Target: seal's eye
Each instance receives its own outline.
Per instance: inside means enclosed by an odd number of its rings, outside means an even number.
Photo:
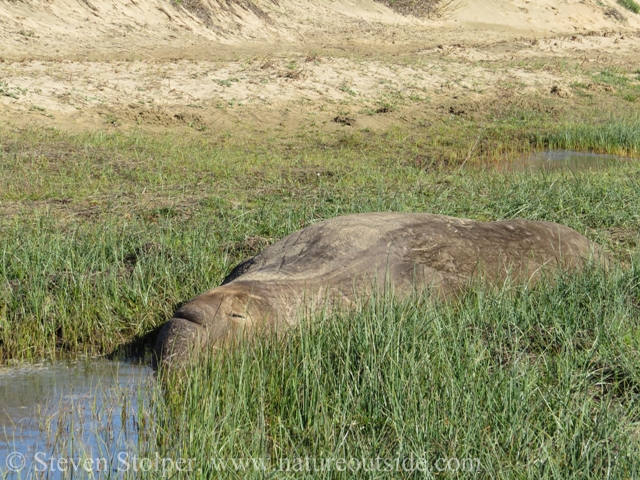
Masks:
[[[234,313],[233,314],[232,312],[231,317],[236,318],[242,318],[242,319],[246,318],[245,316],[240,314]]]

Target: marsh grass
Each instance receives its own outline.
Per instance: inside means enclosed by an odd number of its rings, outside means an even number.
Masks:
[[[553,149],[578,150],[585,150],[598,153],[605,153],[632,156],[640,156],[640,118],[633,121],[614,121],[599,125],[578,124],[559,129],[555,132],[536,136],[536,142],[546,148]]]
[[[594,239],[627,268],[604,271],[593,266],[579,275],[563,275],[530,289],[506,285],[499,291],[472,288],[458,299],[435,303],[423,297],[400,302],[387,294],[354,310],[320,316],[277,341],[265,337],[219,353],[175,381],[139,390],[136,431],[139,441],[129,451],[139,455],[194,459],[195,471],[169,473],[175,478],[294,478],[416,478],[634,478],[638,476],[638,364],[640,188],[640,165],[633,161],[609,165],[605,170],[504,172],[477,164],[489,160],[500,162],[537,148],[565,148],[631,154],[638,151],[638,129],[633,120],[612,120],[593,128],[566,121],[545,127],[548,117],[538,108],[512,108],[481,124],[455,114],[433,126],[390,130],[382,134],[365,131],[266,138],[257,143],[223,134],[187,139],[175,135],[115,134],[68,135],[40,130],[1,133],[0,160],[0,362],[141,350],[153,341],[153,332],[183,302],[219,283],[235,264],[285,235],[317,221],[343,214],[376,211],[428,212],[482,220],[525,218],[563,223]],[[360,472],[275,470],[305,456],[317,458],[424,458],[432,468],[438,459],[470,459],[475,470],[432,472]],[[268,471],[222,470],[221,461],[271,458]],[[82,442],[70,443],[54,432],[51,438],[71,455],[83,455]],[[60,432],[83,430],[73,415],[61,409]],[[122,476],[158,478],[157,472],[128,472]]]
[[[165,397],[154,405],[156,441],[146,446],[161,455],[193,459],[196,469],[184,478],[287,478],[303,473],[311,478],[435,478],[439,476],[467,478],[633,478],[640,473],[638,427],[639,362],[640,278],[637,257],[628,270],[605,271],[593,265],[578,275],[563,275],[547,278],[532,289],[510,286],[492,292],[479,288],[470,289],[459,299],[437,304],[424,297],[401,301],[386,293],[350,311],[321,315],[289,332],[283,339],[261,338],[223,350],[169,381]],[[308,458],[425,459],[432,473],[396,470],[340,471],[309,470],[294,459]],[[439,458],[474,459],[457,470],[436,470],[435,463]]]
[[[564,223],[601,243],[622,260],[637,248],[640,206],[637,163],[621,164],[600,172],[502,173],[490,169],[470,171],[430,164],[422,155],[421,139],[398,130],[380,136],[364,134],[328,138],[300,139],[268,148],[246,144],[192,143],[176,138],[101,134],[73,137],[35,131],[5,140],[0,158],[5,174],[1,183],[0,258],[0,361],[107,353],[136,342],[153,341],[149,335],[183,302],[219,283],[235,264],[272,242],[311,223],[343,214],[376,211],[407,211],[437,213],[483,220],[521,217]],[[607,137],[611,149],[637,144],[637,128],[604,127],[597,131],[627,132]],[[569,143],[561,144],[551,134],[548,145],[570,149]],[[585,136],[574,141],[586,145]]]

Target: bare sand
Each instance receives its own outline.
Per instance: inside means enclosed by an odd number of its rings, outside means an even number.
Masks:
[[[640,63],[640,17],[610,0],[462,0],[440,18],[406,17],[373,0],[253,0],[185,2],[177,3],[164,0],[0,0],[0,122],[10,128],[38,125],[74,131],[102,129],[181,129],[194,133],[215,130],[242,130],[251,134],[278,129],[318,128],[331,130],[348,127],[382,129],[398,124],[417,122],[435,115],[481,112],[486,103],[499,96],[531,98],[554,97],[559,102],[571,102],[578,84],[584,91],[615,96],[615,88],[594,81],[593,72],[613,68],[634,83]]]

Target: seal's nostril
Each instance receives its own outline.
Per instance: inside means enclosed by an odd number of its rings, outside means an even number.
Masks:
[[[175,312],[172,318],[179,318],[187,320],[195,323],[200,325],[204,324],[206,317],[205,312],[203,308],[198,306],[191,303],[188,303]]]

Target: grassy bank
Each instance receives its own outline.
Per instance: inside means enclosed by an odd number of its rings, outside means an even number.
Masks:
[[[640,156],[640,118],[629,121],[614,121],[599,125],[586,124],[578,125],[570,125],[560,128],[553,132],[542,135],[537,135],[536,139],[538,144],[550,149],[577,150],[583,150],[599,153]]]
[[[219,283],[235,264],[285,235],[318,220],[343,214],[373,211],[429,212],[488,221],[517,217],[562,222],[598,242],[627,268],[591,269],[525,290],[514,287],[498,292],[471,290],[458,299],[434,305],[421,298],[406,302],[381,297],[360,311],[339,313],[301,326],[279,343],[262,339],[207,360],[164,391],[159,385],[139,391],[140,409],[135,415],[140,439],[134,452],[142,456],[191,459],[189,471],[166,473],[173,478],[442,478],[634,478],[638,476],[639,300],[640,165],[634,161],[614,163],[596,171],[508,171],[508,159],[544,147],[630,154],[638,151],[638,130],[630,119],[605,121],[601,126],[588,128],[566,117],[544,129],[546,118],[524,110],[510,110],[483,122],[454,116],[438,124],[379,134],[364,130],[268,137],[256,142],[223,134],[194,137],[99,133],[75,136],[37,129],[0,135],[0,363],[51,357],[141,351],[150,335],[182,302]],[[80,439],[58,445],[64,455],[85,455]],[[158,471],[129,471],[130,478],[158,477]],[[351,458],[366,459],[366,466],[345,465]],[[307,465],[306,457],[324,463],[324,468]]]
[[[622,259],[636,250],[640,228],[637,163],[620,164],[599,172],[511,173],[488,170],[459,168],[478,141],[470,134],[463,143],[459,130],[447,125],[439,130],[438,143],[455,145],[460,157],[457,164],[433,163],[424,153],[433,136],[397,130],[381,135],[368,132],[279,140],[258,144],[235,142],[225,136],[194,140],[154,136],[97,134],[77,137],[39,131],[3,135],[1,160],[4,176],[0,180],[0,197],[2,246],[0,252],[0,361],[42,358],[47,356],[106,353],[143,336],[165,321],[180,303],[219,283],[237,262],[254,254],[274,240],[318,220],[343,214],[372,211],[408,211],[437,213],[483,220],[520,217],[560,222],[574,228],[606,246]],[[463,121],[458,127],[487,137],[502,130],[502,141],[529,137],[516,127],[501,129],[498,123],[488,129]],[[638,130],[629,129],[626,137],[611,137],[611,149],[638,144]]]

